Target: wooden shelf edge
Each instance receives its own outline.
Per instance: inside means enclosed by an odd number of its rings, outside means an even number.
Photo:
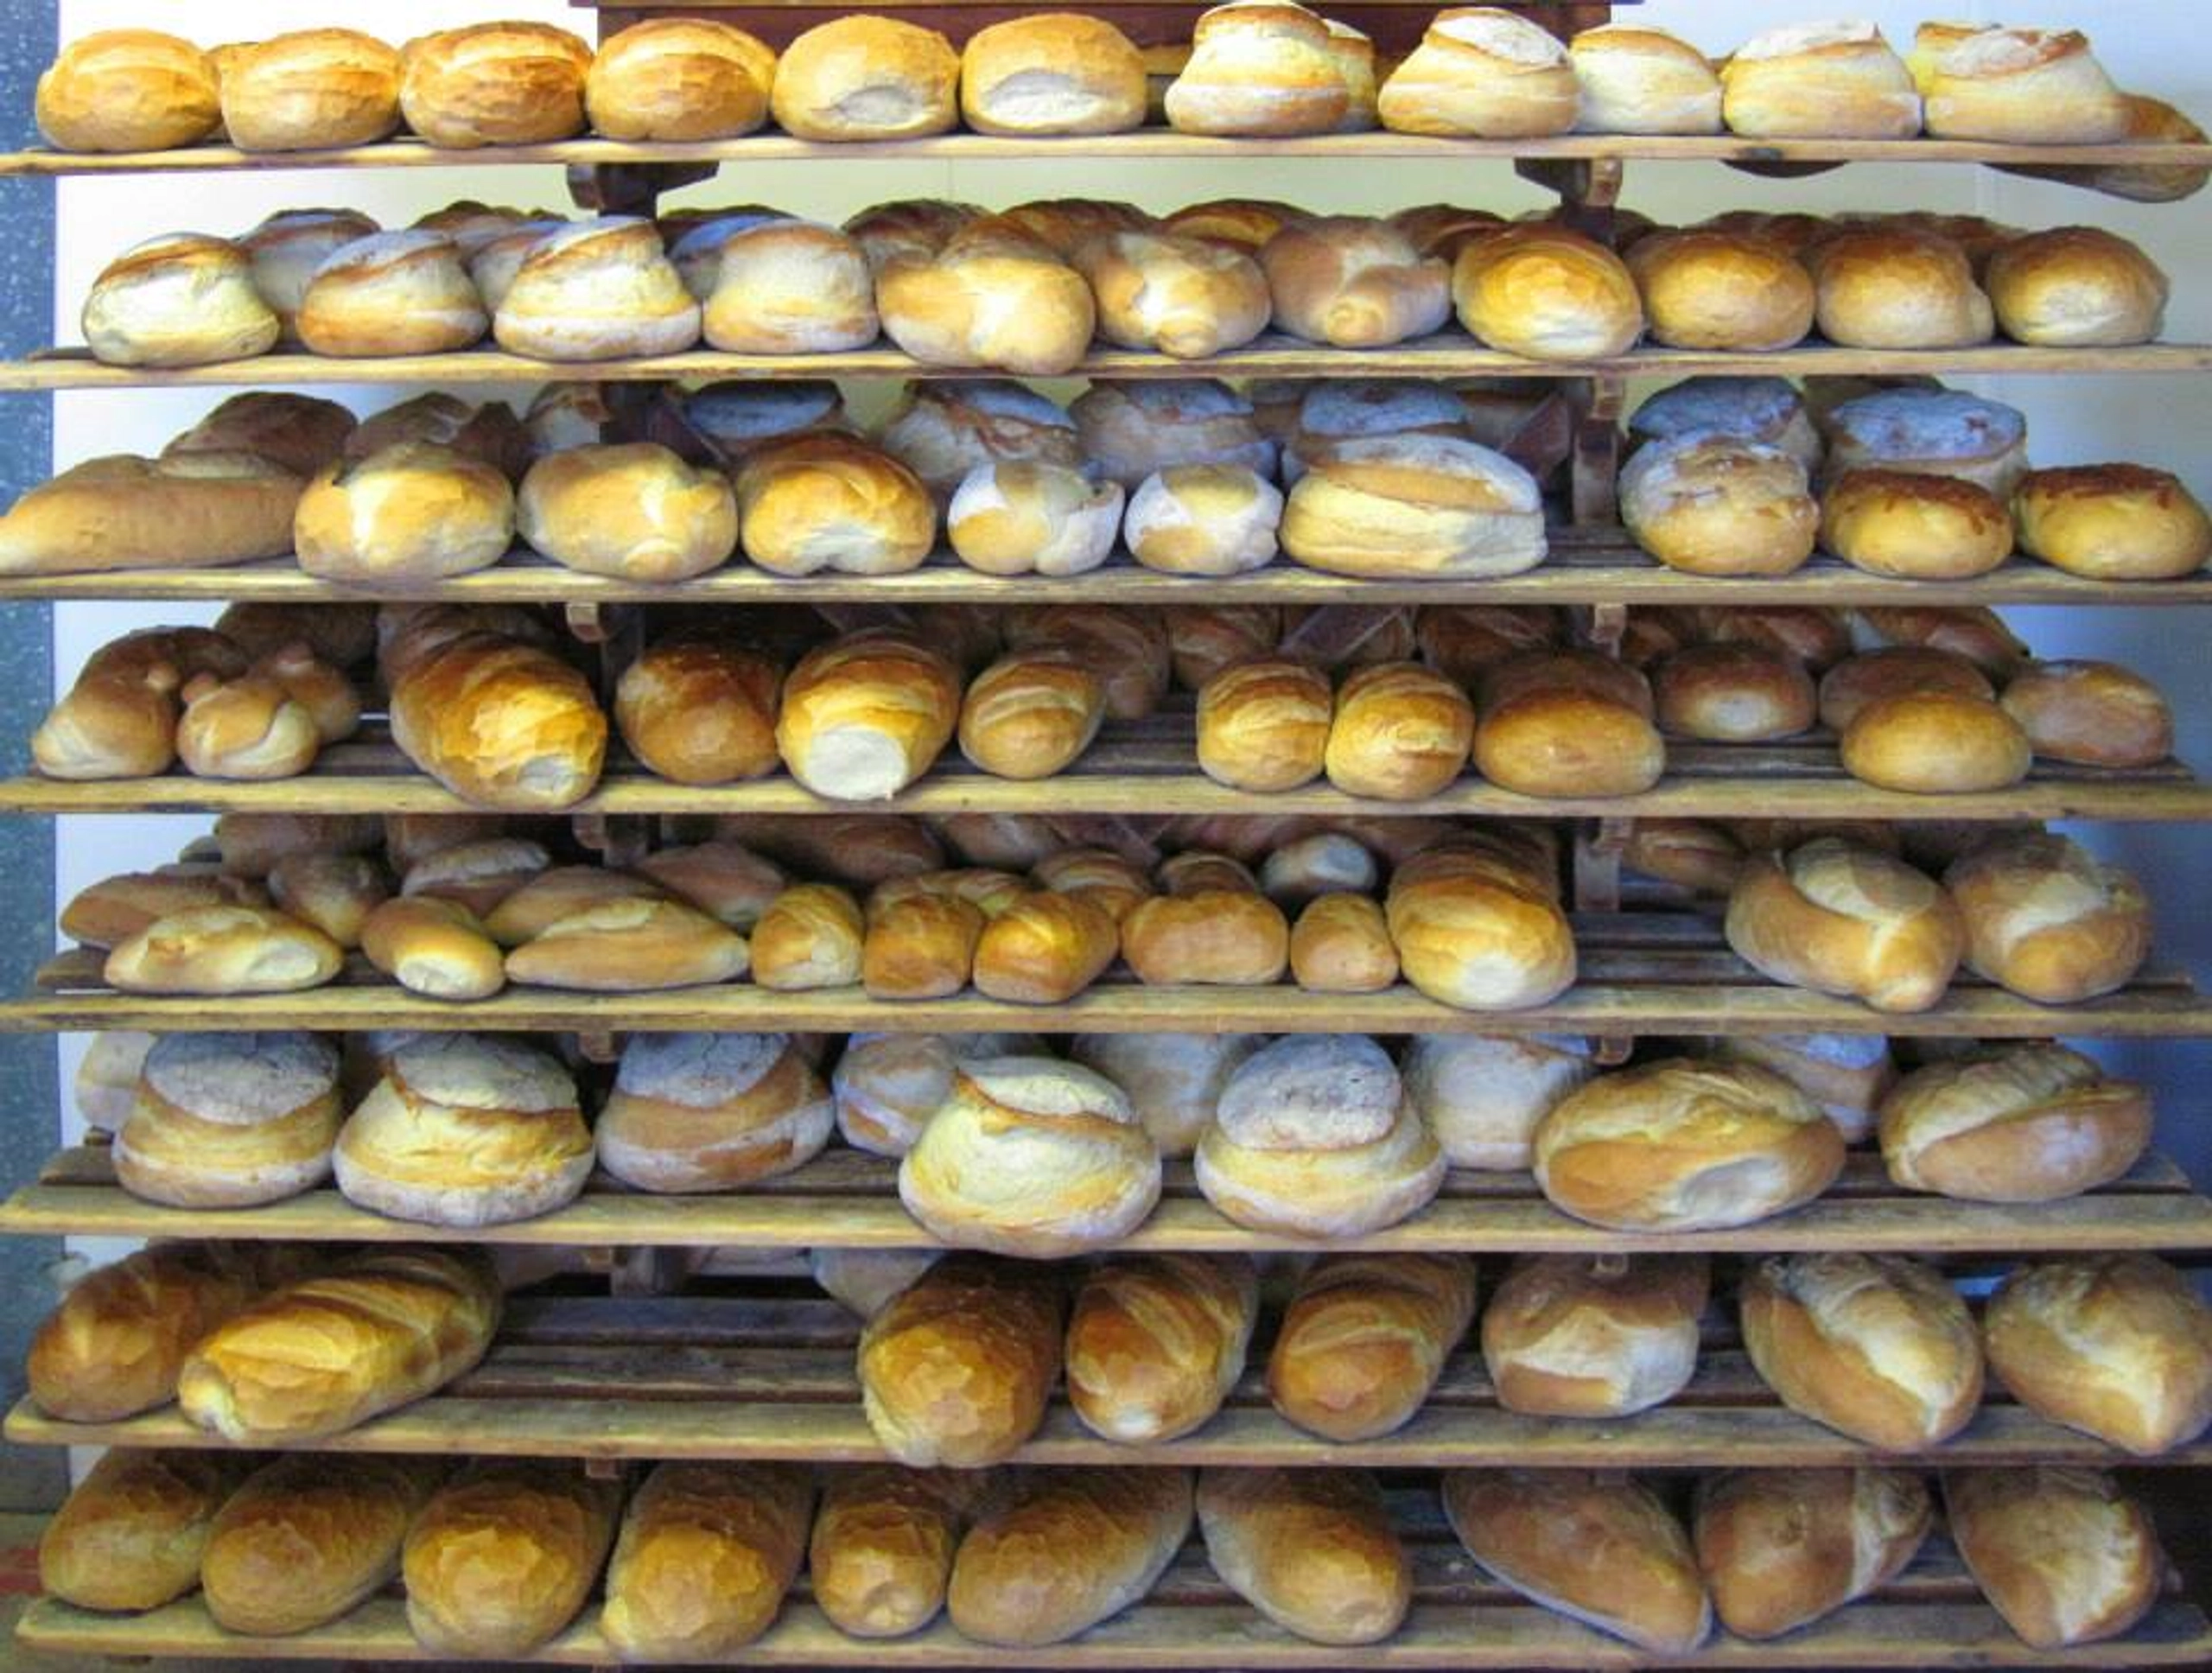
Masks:
[[[1066,375],[1107,378],[1295,377],[1428,378],[1505,376],[1553,379],[1589,376],[1681,376],[1697,373],[1809,375],[2190,373],[2212,370],[2212,345],[2171,343],[2074,349],[2042,348],[2008,343],[1948,350],[1895,351],[1815,345],[1765,354],[1649,348],[1607,359],[1570,362],[1534,360],[1482,347],[1463,334],[1447,333],[1393,347],[1354,351],[1319,348],[1270,335],[1247,347],[1204,359],[1183,360],[1150,352],[1096,350]],[[102,365],[75,347],[42,350],[26,360],[0,361],[0,391],[156,388],[188,386],[258,387],[330,385],[499,385],[720,378],[969,378],[977,368],[925,366],[894,348],[882,347],[814,355],[747,355],[700,349],[671,355],[567,363],[546,362],[487,347],[432,355],[347,359],[292,353],[192,367],[163,369]]]
[[[1002,1649],[963,1639],[944,1620],[904,1639],[855,1641],[836,1632],[811,1604],[790,1604],[766,1637],[728,1657],[726,1666],[1140,1669],[1341,1669],[1348,1663],[1392,1669],[1627,1669],[1650,1666],[1750,1670],[1771,1668],[2118,1667],[2201,1665],[2212,1653],[2212,1625],[2193,1604],[2163,1601],[2126,1638],[2054,1654],[2029,1648],[1985,1604],[1868,1602],[1855,1605],[1782,1639],[1755,1644],[1721,1635],[1688,1656],[1658,1657],[1532,1606],[1417,1606],[1389,1644],[1355,1651],[1303,1642],[1238,1606],[1138,1605],[1068,1644]],[[441,1658],[415,1643],[397,1599],[378,1598],[334,1624],[290,1638],[268,1640],[230,1633],[216,1625],[196,1598],[137,1616],[99,1615],[42,1598],[27,1610],[16,1635],[25,1647],[57,1655],[432,1662]],[[586,1621],[514,1662],[605,1668],[620,1660],[594,1624]]]

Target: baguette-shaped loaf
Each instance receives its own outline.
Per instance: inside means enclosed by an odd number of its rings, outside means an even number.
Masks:
[[[870,1638],[899,1637],[927,1625],[942,1609],[962,1530],[969,1477],[883,1465],[838,1471],[826,1481],[810,1541],[807,1566],[814,1600],[833,1625],[853,1637]]]
[[[76,1422],[111,1422],[174,1399],[180,1371],[192,1348],[213,1328],[247,1306],[261,1290],[265,1263],[252,1244],[179,1244],[150,1246],[92,1272],[72,1288],[40,1326],[29,1349],[27,1372],[30,1397],[48,1415]]]
[[[532,1459],[482,1462],[469,1466],[436,1492],[407,1532],[402,1562],[410,1626],[419,1644],[438,1655],[467,1657],[521,1657],[556,1636],[575,1619],[596,1581],[615,1534],[622,1491],[620,1481],[593,1479],[580,1462]]]
[[[278,1636],[308,1631],[343,1615],[397,1576],[406,1530],[448,1469],[445,1459],[290,1453],[261,1467],[231,1496],[214,1520],[200,1563],[200,1577],[209,1613],[226,1631],[258,1636]]]
[[[338,1271],[282,1288],[217,1327],[194,1347],[179,1376],[178,1394],[187,1418],[239,1444],[298,1442],[333,1434],[432,1391],[475,1365],[487,1347],[500,1312],[500,1288],[488,1263],[477,1256],[445,1250],[385,1249],[348,1263]]]
[[[815,1485],[804,1466],[781,1463],[665,1462],[656,1466],[633,1497],[622,1522],[609,1568],[600,1629],[622,1658],[636,1662],[716,1659],[753,1641],[772,1624],[805,1554]]]
[[[87,461],[24,493],[0,520],[0,574],[78,573],[144,568],[201,568],[282,556],[292,550],[294,515],[306,485],[303,478],[256,454],[196,451],[157,460],[117,455]]]
[[[1474,1265],[1460,1256],[1350,1254],[1322,1257],[1309,1269],[1284,1316],[1268,1366],[1268,1390],[1279,1412],[1291,1422],[1336,1441],[1364,1440],[1391,1433],[1410,1420],[1433,1388],[1446,1359],[1473,1321],[1477,1293]]]
[[[1192,1486],[1188,1473],[1179,1469],[1109,1467],[1029,1472],[1019,1478],[1007,1502],[984,1514],[961,1543],[947,1593],[952,1624],[969,1638],[1002,1645],[1039,1646],[1068,1639],[1145,1597],[1180,1549],[1192,1526]]]
[[[1077,1291],[1065,1341],[1065,1371],[1069,1401],[1084,1424],[1103,1437],[1131,1444],[1160,1443],[1192,1433],[1211,1419],[1242,1373],[1260,1304],[1257,1270],[1248,1257],[1170,1254],[1122,1256],[1096,1267]]]
[[[1371,1473],[1357,1469],[1212,1468],[1199,1478],[1196,1503],[1209,1561],[1219,1576],[1271,1620],[1303,1638],[1323,1644],[1351,1645],[1378,1642],[1397,1630],[1410,1604],[1413,1566],[1389,1522],[1381,1489]]]
[[[957,1254],[940,1262],[868,1321],[861,1339],[857,1363],[865,1411],[874,1435],[896,1460],[911,1465],[976,1468],[1001,1461],[1027,1441],[1044,1419],[1046,1403],[1061,1366],[1064,1300],[1058,1275],[1026,1263]]]
[[[103,1456],[48,1524],[38,1549],[40,1583],[47,1593],[82,1608],[105,1611],[139,1611],[157,1607],[193,1589],[214,1517],[252,1463],[240,1455],[197,1451],[113,1449]]]

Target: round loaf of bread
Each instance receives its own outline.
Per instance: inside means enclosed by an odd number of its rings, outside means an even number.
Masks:
[[[1580,97],[1574,127],[1579,132],[1621,135],[1713,134],[1721,130],[1722,88],[1713,67],[1699,49],[1664,30],[1625,22],[1580,30],[1567,44]]]
[[[1876,697],[1859,707],[1840,735],[1840,754],[1844,768],[1855,778],[1880,788],[1918,793],[1961,793],[2002,789],[2021,782],[2033,764],[2028,734],[2011,715],[1991,698],[1958,691],[1923,688]]]
[[[1149,985],[1172,984],[1263,986],[1280,981],[1288,963],[1289,927],[1281,908],[1265,897],[1246,889],[1190,888],[1150,897],[1135,905],[1121,920],[1121,952],[1139,980]]]
[[[321,262],[301,300],[296,325],[302,344],[315,354],[353,358],[437,353],[468,347],[481,340],[491,321],[454,240],[429,230],[379,232],[342,246]]]
[[[1313,342],[1348,348],[1382,347],[1438,330],[1450,316],[1450,270],[1442,260],[1421,256],[1404,233],[1386,220],[1345,216],[1306,219],[1284,227],[1259,251],[1277,328]]]
[[[1979,1057],[1936,1062],[1905,1076],[1885,1097],[1878,1110],[1878,1133],[1885,1167],[1897,1184],[1963,1200],[2037,1203],[2075,1195],[2120,1178],[2138,1161],[2151,1140],[2155,1117],[2147,1088],[2106,1078],[2094,1061],[2058,1045],[2030,1044]]]
[[[1840,346],[1873,349],[1931,349],[1969,347],[1989,340],[1995,328],[1990,298],[1980,289],[1964,251],[1949,239],[1908,227],[1885,226],[1840,232],[1812,246],[1805,257],[1818,290],[1817,321],[1823,337]]]
[[[981,133],[1023,136],[1107,134],[1138,128],[1145,120],[1148,91],[1144,58],[1134,43],[1109,21],[1064,11],[1030,15],[986,26],[969,37],[963,51],[960,73],[960,108],[968,128]]]
[[[1062,1258],[1118,1243],[1141,1225],[1160,1197],[1161,1173],[1159,1150],[1120,1089],[1089,1070],[1047,1058],[1001,1058],[958,1066],[947,1101],[931,1116],[899,1169],[901,1200],[931,1235],[950,1244],[1035,1259]]]
[[[583,86],[586,110],[593,130],[606,138],[627,141],[696,141],[734,137],[752,132],[765,123],[776,66],[775,54],[756,37],[733,25],[709,19],[671,17],[635,22],[602,41]]]
[[[143,1060],[129,1115],[117,1130],[111,1154],[118,1180],[134,1196],[178,1207],[236,1208],[282,1200],[327,1180],[343,1110],[339,1084],[339,1053],[327,1037],[300,1033],[167,1034],[156,1041]]]
[[[1746,41],[1722,65],[1723,117],[1730,131],[1750,137],[1899,139],[1915,137],[1922,127],[1922,105],[1910,73],[1872,22],[1847,21],[1791,24],[1768,30]]]
[[[631,1036],[623,1049],[614,1084],[594,1125],[599,1161],[613,1176],[638,1189],[660,1193],[732,1190],[790,1171],[821,1152],[834,1125],[834,1106],[827,1088],[788,1035],[735,1034],[641,1034]]]
[[[1859,713],[1870,704],[1897,696],[1923,692],[1948,694],[1987,701],[1995,696],[1988,678],[1968,659],[1955,652],[1917,645],[1900,645],[1866,651],[1835,665],[1822,677],[1819,689],[1819,715],[1821,723],[1839,734],[1847,733]]]
[[[892,456],[852,436],[825,430],[794,437],[751,450],[735,475],[738,535],[748,559],[779,576],[806,576],[823,570],[865,575],[902,573],[920,566],[935,544],[936,506],[921,480]]]
[[[219,83],[209,55],[186,39],[151,30],[130,29],[94,32],[70,42],[36,80],[34,116],[40,133],[59,151],[118,153],[164,150],[194,145],[209,137],[220,125]]]
[[[1820,516],[1801,464],[1778,448],[1713,435],[1649,443],[1634,454],[1620,477],[1621,515],[1640,545],[1669,567],[1693,574],[1730,576],[1788,574],[1802,566],[1815,546]]]
[[[893,796],[926,771],[953,735],[960,709],[958,672],[944,658],[912,639],[885,633],[856,634],[818,648],[802,659],[787,677],[777,727],[778,750],[795,778],[817,794],[845,800],[874,800]]]
[[[912,1145],[930,1116],[950,1097],[956,1068],[963,1060],[1039,1056],[1043,1047],[1031,1036],[1009,1034],[941,1035],[896,1034],[861,1034],[850,1037],[831,1077],[837,1128],[848,1145],[878,1155],[902,1156]]]
[[[257,356],[274,346],[282,329],[276,315],[255,289],[251,262],[242,248],[226,240],[196,234],[168,234],[136,245],[102,270],[87,295],[79,320],[86,345],[95,359],[105,364],[158,368],[190,366]]]
[[[1081,274],[1007,217],[984,217],[967,223],[932,251],[897,251],[876,264],[876,302],[884,332],[906,353],[926,366],[993,369],[1033,377],[1061,376],[1073,370],[1090,351],[1096,320],[1095,298]],[[842,22],[911,29],[893,20],[857,16]],[[788,54],[778,81],[779,91],[791,60]]]
[[[1506,1410],[1541,1416],[1596,1418],[1624,1416],[1662,1404],[1682,1390],[1695,1372],[1710,1278],[1703,1256],[1518,1256],[1489,1301],[1482,1317],[1480,1339],[1484,1364]]]
[[[1120,231],[1089,238],[1071,251],[1069,260],[1090,286],[1096,304],[1098,335],[1109,343],[1137,351],[1154,350],[1180,359],[1202,359],[1243,346],[1259,335],[1269,322],[1270,303],[1268,282],[1253,259],[1238,251],[1186,236],[1145,231]]]
[[[2005,245],[1991,258],[1984,275],[2000,330],[2013,340],[2041,347],[2066,347],[2137,344],[2154,340],[2162,328],[2170,285],[2165,274],[2137,245],[2094,226],[2071,226],[2030,233]]]
[[[1691,229],[1640,238],[1627,253],[1627,263],[1640,290],[1651,337],[1661,345],[1677,348],[1771,353],[1796,345],[1813,329],[1815,301],[1813,278],[1796,256],[1780,244],[1754,236]]]
[[[1571,926],[1554,900],[1527,879],[1502,869],[1393,882],[1384,913],[1406,980],[1426,997],[1463,1009],[1504,1012],[1547,1003],[1573,986],[1578,964]]]
[[[738,544],[738,509],[729,480],[718,471],[690,466],[674,452],[655,442],[638,442],[581,448],[547,455],[531,467],[524,479],[517,504],[517,529],[533,550],[570,569],[624,579],[657,582],[677,581],[704,573],[728,562]]]
[[[486,568],[504,557],[515,536],[515,495],[503,474],[476,459],[433,443],[402,441],[359,460],[334,462],[309,483],[295,515],[295,550],[302,569],[325,579],[370,582],[442,578]]]
[[[1289,946],[1290,971],[1295,985],[1308,992],[1380,992],[1394,985],[1400,976],[1400,964],[1382,906],[1366,894],[1333,891],[1318,896],[1303,907],[1292,927]]]
[[[1273,476],[1277,464],[1277,445],[1261,433],[1251,402],[1217,380],[1199,378],[1096,381],[1068,408],[1077,430],[1077,461],[1130,489],[1157,471],[1184,464],[1224,464],[1245,467],[1264,478]]]
[[[376,223],[365,215],[346,210],[277,211],[236,241],[251,262],[254,288],[280,321],[280,344],[298,345],[297,314],[315,270],[335,251],[378,231]],[[272,428],[258,439],[283,448],[287,438]],[[308,435],[296,434],[289,438],[295,448],[308,442]],[[306,468],[310,470],[329,461],[327,453]],[[299,455],[289,451],[279,456],[295,463]],[[283,398],[302,401],[312,398],[287,397]],[[204,440],[197,445],[219,445]]]
[[[1916,38],[1911,64],[1925,102],[1926,130],[1936,137],[2018,143],[2096,144],[2123,139],[2127,133],[2126,102],[2094,58],[2088,40],[2076,30],[1923,24]]]
[[[875,341],[879,329],[873,277],[859,244],[836,228],[797,219],[772,218],[734,229],[721,240],[711,288],[703,299],[702,327],[705,341],[714,348],[738,353],[779,354],[830,353],[863,347]]]
[[[1643,442],[1673,441],[1697,433],[1715,434],[1779,448],[1798,461],[1809,474],[1820,466],[1824,446],[1796,385],[1777,377],[1700,376],[1688,378],[1654,393],[1637,406],[1627,422],[1630,436]]]
[[[1992,1296],[1984,1316],[1984,1339],[1990,1365],[2006,1389],[2038,1415],[2145,1457],[2158,1456],[2198,1436],[2212,1422],[2212,1312],[2185,1275],[2164,1261],[2143,1254],[2094,1254],[2041,1261],[2017,1267]]]
[[[1377,98],[1377,112],[1384,127],[1397,132],[1495,139],[1540,137],[1564,133],[1575,124],[1580,96],[1576,74],[1560,40],[1538,22],[1497,7],[1452,7],[1434,15],[1418,45],[1383,83]]]
[[[1652,787],[1665,768],[1665,745],[1652,720],[1653,704],[1647,684],[1637,671],[1587,652],[1537,651],[1503,659],[1488,671],[1480,690],[1472,760],[1479,773],[1494,783],[1524,795],[1548,797],[1608,797],[1637,793]]]
[[[842,397],[835,383],[816,380],[791,380],[769,383],[732,381],[712,384],[687,395],[682,403],[684,420],[723,460],[734,464],[755,448],[811,430],[842,429],[846,421]],[[597,435],[579,440],[604,439]]]
[[[1095,481],[1079,469],[1041,461],[988,461],[975,468],[955,489],[946,512],[947,538],[957,556],[971,568],[992,575],[1065,576],[1084,573],[1104,563],[1112,551],[1122,515],[1123,491],[1117,483]]]
[[[946,499],[973,470],[990,463],[1032,461],[1080,471],[1085,464],[1074,420],[1052,400],[1016,382],[991,379],[944,379],[911,384],[878,436],[879,445],[919,476],[940,501]]]
[[[1285,506],[1281,491],[1248,467],[1232,464],[1173,465],[1147,475],[1128,497],[1122,533],[1132,555],[1143,566],[1171,574],[1222,577],[1265,567],[1278,553],[1277,531]]]
[[[486,22],[425,35],[409,42],[403,54],[401,105],[409,130],[433,146],[446,149],[531,144],[569,138],[585,128],[585,83],[594,58],[591,48],[569,31],[536,22]]]
[[[1533,1133],[1543,1116],[1565,1095],[1590,1078],[1595,1069],[1588,1043],[1582,1036],[1541,1035],[1517,1037],[1443,1034],[1417,1035],[1408,1043],[1400,1066],[1408,1096],[1454,1167],[1514,1172],[1529,1167]]]
[[[1419,435],[1349,439],[1314,461],[1287,496],[1281,531],[1282,548],[1294,561],[1330,573],[1379,578],[1490,578],[1520,573],[1541,563],[1547,550],[1540,488],[1532,475],[1504,455],[1457,436]]]
[[[285,34],[234,47],[221,67],[219,83],[224,130],[232,143],[245,151],[273,152],[367,144],[389,137],[399,125],[401,55],[382,41],[353,29],[315,29]]]
[[[2138,880],[2122,868],[2101,863],[2072,839],[2052,834],[2032,832],[1994,839],[1950,865],[1943,878],[1965,925],[1965,962],[1978,974],[2038,1003],[2065,1004],[2108,993],[2126,984],[2147,957],[2152,932],[2148,902]]]
[[[1461,325],[1488,347],[1537,359],[1584,361],[1610,359],[1632,348],[1645,328],[1643,310],[1635,278],[1619,257],[1597,242],[1564,227],[1534,222],[1500,230],[1471,240],[1459,251],[1452,268],[1452,296]]]
[[[2007,683],[2000,700],[2005,709],[2023,728],[2037,759],[2113,767],[2142,767],[2156,765],[2172,754],[2174,719],[2164,697],[2152,682],[2116,664],[2086,659],[2032,663]]]
[[[1884,468],[1862,468],[1844,472],[1831,482],[1821,500],[1821,543],[1826,550],[1867,573],[1896,578],[1953,580],[1984,575],[2003,564],[2013,548],[2012,524],[2004,505],[1986,489],[1967,480]]]
[[[1326,22],[1293,0],[1231,0],[1201,15],[1195,24],[1190,56],[1164,97],[1168,124],[1181,132],[1226,136],[1281,136],[1325,133],[1338,128],[1352,105]]]
[[[1879,391],[1841,403],[1828,412],[1822,424],[1830,449],[1826,465],[1829,480],[1866,467],[1963,478],[1985,488],[2002,500],[2009,500],[2027,471],[2025,419],[2016,409],[1958,391],[1906,387]]]
[[[492,324],[499,344],[511,352],[557,362],[676,353],[694,346],[700,337],[702,310],[664,254],[655,224],[636,217],[607,216],[553,232],[531,245],[498,307]]]
[[[1764,646],[1738,641],[1694,645],[1667,658],[1656,669],[1652,683],[1656,719],[1662,729],[1671,735],[1711,742],[1759,742],[1789,737],[1812,728],[1816,717],[1815,687],[1802,665]]]
[[[2056,1651],[2126,1634],[2151,1611],[2159,1598],[2169,1564],[2149,1514],[2107,1473],[2088,1468],[2037,1464],[2008,1468],[1948,1469],[1942,1475],[1948,1528],[1971,1577],[2001,1619],[2025,1643],[2039,1651]]]
[[[2019,477],[2012,502],[2022,550],[2068,572],[2101,580],[2170,579],[2193,574],[2212,556],[2212,519],[2177,478],[2169,473],[2132,464],[2104,464],[2028,472]]]
[[[1103,687],[1095,675],[1074,656],[1062,650],[1013,652],[986,668],[970,683],[962,702],[957,735],[961,753],[972,765],[995,776],[1024,780],[1052,777],[1071,765],[1094,741],[1105,716]]]
[[[1786,984],[1859,998],[1878,1011],[1923,1011],[1941,1000],[1967,948],[1967,928],[1959,906],[1936,881],[1891,856],[1835,837],[1821,837],[1789,851],[1759,853],[1745,862],[1728,904],[1725,930],[1731,948],[1763,975]]]
[[[961,60],[942,33],[898,18],[870,15],[839,16],[806,29],[785,48],[776,67],[771,106],[777,124],[787,133],[799,139],[836,141],[910,138],[948,131],[958,123],[956,94]]]
[[[1747,1225],[1787,1211],[1818,1197],[1841,1172],[1845,1152],[1840,1133],[1810,1098],[1783,1077],[1755,1066],[1674,1058],[1599,1076],[1564,1095],[1538,1123],[1532,1140],[1532,1163],[1537,1184],[1554,1206],[1580,1219],[1616,1230],[1698,1231]]]
[[[1921,1475],[1910,1469],[1863,1467],[1851,1469],[1740,1468],[1700,1479],[1695,1499],[1694,1536],[1698,1556],[1721,1622],[1739,1638],[1770,1639],[1806,1625],[1889,1583],[1910,1565],[1935,1524],[1934,1504]]]
[[[1887,1453],[1918,1453],[1941,1445],[1971,1421],[1980,1403],[1984,1381],[1983,1355],[1974,1320],[1951,1282],[1934,1266],[1908,1256],[1866,1253],[1818,1253],[1767,1258],[1753,1263],[1741,1282],[1739,1301],[1745,1347],[1758,1372],[1790,1409]]]

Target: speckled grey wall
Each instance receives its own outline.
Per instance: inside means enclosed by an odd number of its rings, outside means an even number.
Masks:
[[[11,359],[47,340],[52,313],[54,188],[43,181],[0,181],[0,226],[7,229],[7,253],[0,262],[0,341]],[[0,991],[21,991],[50,945],[54,917],[52,826],[44,819],[16,818],[0,823]],[[57,1078],[53,1041],[40,1035],[0,1035],[0,1189],[11,1191],[31,1177],[54,1144]],[[22,770],[23,741],[44,710],[51,684],[51,629],[47,606],[0,606],[0,745],[8,773]],[[0,1253],[0,1391],[10,1406],[22,1391],[22,1369],[31,1331],[51,1301],[52,1286],[45,1275],[60,1255],[59,1244],[14,1241]],[[39,0],[12,0],[0,9],[0,128],[10,148],[32,137],[29,114],[35,74],[54,56],[54,8]],[[52,405],[48,396],[0,396],[0,504],[10,500],[51,468]],[[65,1482],[62,1456],[53,1450],[0,1448],[0,1509],[36,1508],[57,1503]]]

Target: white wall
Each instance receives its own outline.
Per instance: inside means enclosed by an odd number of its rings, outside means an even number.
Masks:
[[[884,198],[938,194],[997,204],[1041,195],[1112,194],[1157,209],[1222,194],[1281,196],[1325,209],[1377,211],[1443,199],[1511,211],[1544,200],[1501,163],[1291,164],[1262,159],[1199,167],[1173,162],[1089,165],[1075,156],[1017,163],[842,162],[778,165],[751,177],[732,169],[676,200],[728,204],[761,200],[830,219]],[[1968,209],[2037,226],[2092,220],[2142,242],[2177,281],[2168,333],[2177,340],[2212,340],[2209,197],[2177,207],[2145,207],[1974,169],[1856,167],[1798,181],[1765,181],[1714,166],[1631,165],[1624,202],[1662,219],[1688,219],[1729,207]],[[567,199],[558,170],[435,169],[323,175],[282,172],[64,181],[59,188],[57,340],[76,340],[75,305],[105,259],[136,240],[169,230],[241,232],[273,208],[346,200],[391,225],[458,197],[563,206]],[[2212,379],[2010,378],[1967,381],[2028,411],[2034,461],[2045,464],[2128,458],[2179,470],[2202,496],[2212,490],[2200,438],[2212,429]],[[2212,674],[2198,648],[2205,618],[2131,609],[2018,612],[2018,625],[2041,653],[2115,657],[2156,677],[2177,702],[2183,757],[2212,767]],[[2122,84],[2207,114],[2212,63],[2200,9],[2163,0],[2116,0],[2037,13],[1948,0],[1944,15],[2079,24],[2092,30],[2103,61]],[[2194,910],[2194,891],[2212,881],[2193,830],[2138,827],[2099,833],[2095,841],[2146,872],[2159,895],[2164,954],[2212,972],[2212,916]],[[57,399],[57,462],[116,450],[153,450],[213,402],[206,391],[75,393]],[[1896,42],[1907,41],[1923,4],[1726,0],[1656,0],[1634,14],[1718,52],[1775,21],[1834,9],[1875,17]],[[105,874],[167,857],[200,820],[75,818],[63,822],[57,861],[61,896]],[[210,44],[263,31],[270,10],[229,0],[163,8],[144,0],[61,0],[61,36],[155,21]],[[172,607],[68,605],[56,608],[57,676],[65,684],[89,650],[127,627],[192,615]],[[2167,1088],[2169,1116],[2181,1109],[2184,1072],[2212,1064],[2201,1048],[2164,1044],[2114,1052]],[[447,0],[388,0],[365,15],[393,41],[474,16]],[[283,8],[286,28],[362,21],[359,0],[315,0]],[[480,15],[539,18],[575,27],[589,16],[555,0],[500,0]],[[2212,1145],[2176,1128],[2170,1136],[2212,1176]]]

